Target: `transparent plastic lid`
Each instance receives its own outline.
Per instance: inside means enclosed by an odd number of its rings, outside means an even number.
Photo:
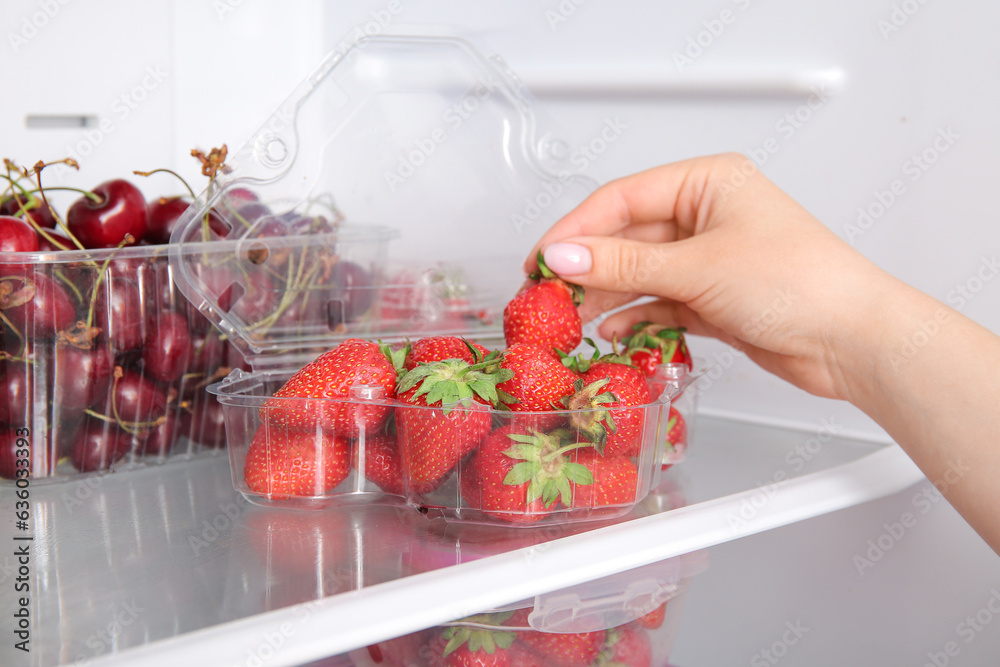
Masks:
[[[449,333],[481,338],[500,337],[502,307],[522,282],[521,261],[544,230],[583,199],[597,184],[571,163],[573,144],[548,122],[500,58],[484,56],[468,42],[457,38],[382,36],[363,40],[346,52],[332,52],[227,163],[228,168],[202,193],[177,227],[171,261],[174,278],[184,294],[227,334],[255,368],[286,364],[353,336],[387,339]]]

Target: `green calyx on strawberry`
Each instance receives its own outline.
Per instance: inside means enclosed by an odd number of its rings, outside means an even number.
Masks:
[[[461,620],[469,625],[458,625],[447,628],[441,635],[447,642],[442,653],[442,657],[448,657],[464,648],[470,653],[483,653],[490,655],[509,649],[516,639],[516,633],[499,629],[490,629],[480,626],[500,626],[510,616],[510,612],[491,614],[483,614],[469,617]],[[479,627],[469,627],[472,623]],[[448,664],[454,664],[453,660]]]
[[[561,399],[567,409],[573,411],[570,417],[570,423],[588,438],[598,452],[603,453],[608,437],[608,432],[615,433],[618,427],[608,407],[620,403],[618,398],[613,392],[604,390],[610,382],[610,378],[602,378],[585,385],[582,378],[574,382],[574,393]]]
[[[580,343],[582,336],[582,321],[577,308],[583,301],[583,287],[564,281],[556,276],[545,264],[540,251],[538,257],[539,273],[530,275],[530,279],[540,281],[518,293],[505,307],[503,318],[504,334],[508,347],[518,343],[537,345],[550,351],[554,349],[571,351]]]
[[[684,327],[668,327],[658,324],[645,321],[632,326],[634,333],[624,341],[627,350],[626,354],[633,358],[636,365],[650,365],[654,368],[658,364],[681,363],[686,364],[689,370],[693,370],[693,360],[686,343]],[[650,359],[654,360],[657,349],[661,359],[652,365]]]
[[[548,434],[536,432],[532,435],[511,433],[506,436],[515,444],[502,453],[509,458],[518,461],[505,476],[502,483],[508,486],[527,485],[526,504],[530,504],[540,498],[544,507],[549,508],[558,500],[570,507],[572,494],[570,483],[584,485],[593,484],[593,476],[585,466],[570,461],[564,454],[582,447],[589,447],[591,443],[569,442],[569,432],[564,429],[559,429]]]
[[[473,399],[494,407],[501,404],[501,396],[497,390],[497,385],[513,377],[513,372],[500,366],[503,357],[497,352],[492,352],[473,365],[461,359],[448,359],[418,365],[400,377],[396,390],[397,396],[415,390],[407,395],[408,402],[420,398],[428,405],[441,405],[445,414],[455,405],[459,404],[468,407]]]

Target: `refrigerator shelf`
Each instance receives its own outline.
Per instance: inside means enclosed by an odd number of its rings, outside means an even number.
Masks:
[[[309,514],[249,506],[232,487],[227,460],[222,456],[159,469],[83,479],[72,484],[33,489],[34,530],[32,620],[32,652],[28,661],[8,643],[0,651],[0,662],[6,665],[242,664],[299,665],[479,612],[559,591],[895,493],[924,478],[897,446],[843,438],[831,427],[812,433],[700,416],[697,435],[684,466],[666,473],[662,484],[626,517],[605,522],[527,529],[464,526],[426,519],[403,507],[357,507]],[[5,587],[0,600],[13,608],[13,587]]]

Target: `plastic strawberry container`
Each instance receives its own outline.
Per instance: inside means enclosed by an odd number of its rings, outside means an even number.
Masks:
[[[451,415],[481,424],[482,439],[452,457],[445,475],[432,481],[417,473],[418,461],[405,450],[413,434],[400,424],[442,420],[444,409],[404,406],[374,387],[361,385],[345,399],[274,398],[273,393],[305,364],[351,337],[397,344],[431,335],[458,335],[493,349],[503,348],[502,309],[523,282],[519,265],[539,235],[596,187],[595,175],[568,139],[545,118],[500,57],[486,57],[464,39],[380,35],[328,56],[228,163],[230,168],[197,200],[175,231],[171,267],[179,288],[243,354],[253,371],[238,371],[209,388],[224,408],[234,486],[254,504],[301,508],[361,502],[408,505],[428,516],[467,522],[530,524],[584,520],[627,511],[656,484],[663,462],[670,398],[692,379],[686,376],[658,380],[657,399],[616,416],[635,423],[636,441],[618,464],[628,479],[624,491],[596,500],[577,484],[566,483],[545,496],[546,511],[495,506],[477,498],[472,471],[480,443],[491,429],[562,430],[563,447],[582,440],[577,423],[586,416],[568,411],[538,415],[505,412],[474,405],[455,405]],[[315,320],[289,327],[275,326],[273,317],[235,316],[225,302],[229,286],[212,280],[213,267],[223,264],[248,292],[269,273],[323,276],[366,248],[377,248],[370,274],[377,284],[367,316],[348,322],[332,317],[365,288],[355,284],[333,301],[315,293],[311,279],[286,280],[280,303],[312,303]],[[250,192],[277,214],[218,242],[205,243],[204,219],[230,191]],[[324,196],[332,197],[343,216],[334,247],[329,238],[282,237],[279,211],[295,209]],[[393,420],[334,428],[288,426],[281,413],[392,413]],[[282,491],[255,482],[260,475],[282,475],[272,458],[293,451],[310,472]],[[385,439],[392,439],[401,470],[392,484],[374,477],[365,467],[386,448]],[[582,449],[560,453],[568,464],[587,465]]]
[[[349,655],[356,667],[438,667],[449,664],[578,665],[618,664],[639,667],[667,665],[682,617],[685,594],[693,580],[709,566],[706,552],[692,553],[566,589],[540,595],[534,598],[353,651]],[[472,648],[476,648],[484,662],[450,662]],[[494,652],[507,655],[499,658],[487,658],[490,641]]]

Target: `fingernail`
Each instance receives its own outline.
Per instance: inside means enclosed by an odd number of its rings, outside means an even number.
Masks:
[[[590,250],[585,246],[569,243],[555,243],[546,247],[543,254],[546,265],[555,273],[564,276],[570,276],[588,273],[592,268],[592,256]]]

